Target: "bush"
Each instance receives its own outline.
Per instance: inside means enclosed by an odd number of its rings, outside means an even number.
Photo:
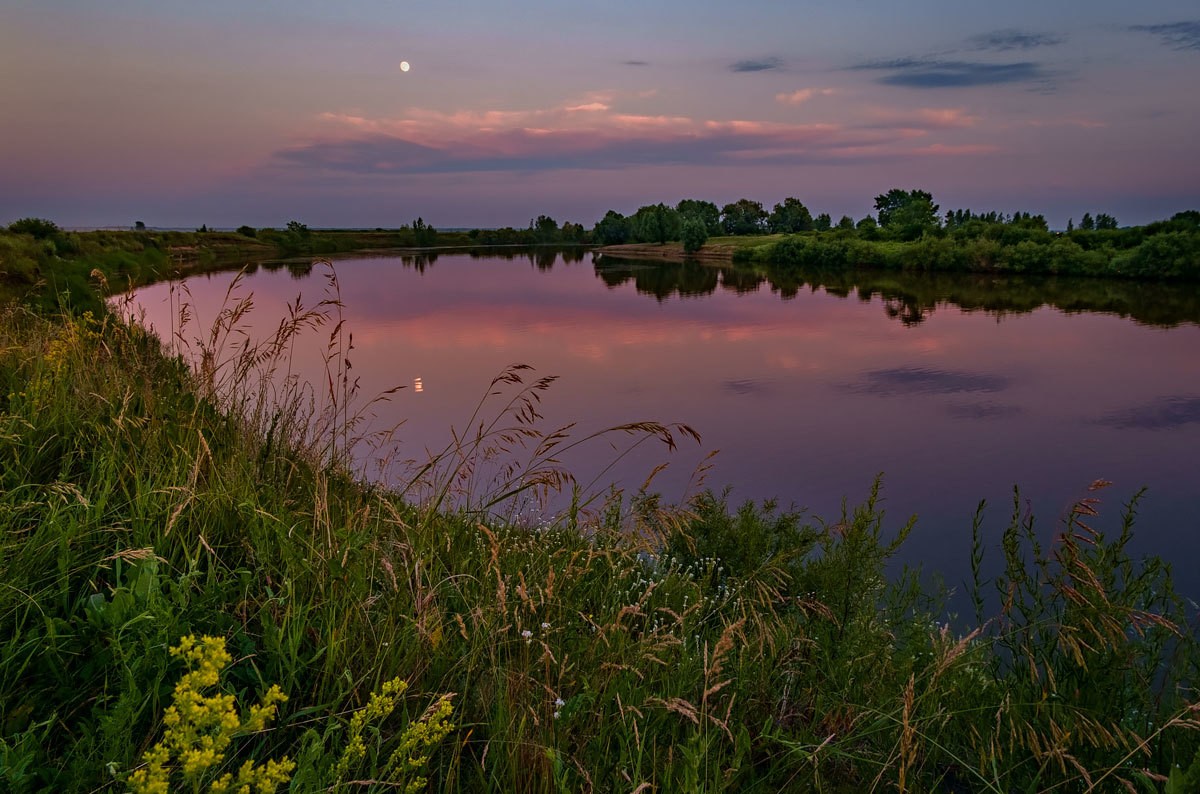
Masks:
[[[1119,274],[1138,277],[1145,276],[1179,279],[1200,279],[1200,232],[1169,232],[1149,237],[1136,248],[1129,257],[1115,264]]]
[[[9,224],[8,231],[17,234],[28,234],[37,239],[46,239],[57,235],[60,231],[56,224],[49,220],[37,218],[24,218]]]

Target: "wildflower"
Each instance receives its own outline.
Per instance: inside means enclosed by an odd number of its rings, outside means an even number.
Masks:
[[[526,644],[531,644],[532,632],[529,630],[522,630],[521,635],[525,640]]]
[[[545,622],[541,623],[541,625],[542,630],[546,630],[550,629],[550,625],[548,622]]]
[[[555,701],[556,708],[560,708],[565,705],[565,701],[559,696]]]
[[[235,736],[262,730],[275,715],[277,704],[288,700],[278,686],[272,686],[259,705],[252,706],[247,713],[239,716],[233,695],[204,695],[204,690],[219,684],[221,670],[232,661],[223,637],[195,637],[190,635],[181,639],[179,645],[170,649],[171,655],[184,658],[190,669],[176,685],[171,704],[163,715],[164,737],[143,755],[144,766],[129,778],[130,787],[135,794],[164,794],[169,790],[173,768],[168,765],[173,755],[185,781],[197,788],[208,772],[224,763],[226,750]],[[288,780],[295,764],[285,757],[279,761],[269,760],[265,766],[256,766],[252,760],[244,763],[236,777],[228,773],[212,781],[212,792],[249,791],[251,786],[262,792],[273,791]]]

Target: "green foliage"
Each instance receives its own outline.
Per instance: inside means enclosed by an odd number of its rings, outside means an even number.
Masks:
[[[765,233],[768,214],[763,208],[762,203],[744,198],[724,206],[721,211],[722,217],[722,226],[725,233],[731,235],[748,235]]]
[[[708,232],[704,221],[697,217],[688,216],[683,219],[681,227],[681,240],[685,253],[694,253],[702,248],[708,238]]]
[[[888,193],[875,197],[875,204],[879,225],[898,239],[905,240],[915,240],[925,233],[939,228],[938,215],[938,205],[934,203],[930,193],[916,189],[909,191],[893,188]]]
[[[596,223],[592,233],[593,241],[599,245],[616,245],[623,244],[629,241],[632,235],[631,225],[628,218],[610,209],[601,221]]]
[[[630,241],[646,243],[662,243],[680,239],[681,229],[681,216],[677,211],[663,204],[641,206],[630,220],[631,234]]]
[[[788,197],[781,203],[776,204],[767,219],[767,228],[772,233],[781,233],[790,234],[812,230],[814,226],[813,219],[807,207],[797,199],[792,197]]]
[[[1168,232],[1149,237],[1116,266],[1122,274],[1137,277],[1200,280],[1200,231]]]
[[[50,220],[29,217],[18,220],[8,225],[8,231],[14,234],[27,234],[38,240],[50,239],[60,233],[59,227]]]
[[[707,201],[691,199],[684,199],[677,204],[675,209],[683,219],[694,218],[702,223],[708,236],[720,235],[721,231],[720,211],[714,203]]]
[[[253,227],[246,225],[242,225],[237,228],[236,233],[246,237],[253,238],[257,237],[257,230]]]

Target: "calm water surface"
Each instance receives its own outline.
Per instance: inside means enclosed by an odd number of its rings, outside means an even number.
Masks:
[[[1121,504],[1143,485],[1149,489],[1139,511],[1137,549],[1172,560],[1186,591],[1200,597],[1200,576],[1190,569],[1200,549],[1200,341],[1195,286],[1139,292],[1131,304],[1118,286],[1022,285],[1019,289],[979,280],[886,276],[819,286],[800,280],[778,285],[710,267],[628,263],[543,254],[506,259],[445,255],[430,261],[359,257],[335,263],[346,322],[354,337],[353,368],[368,396],[396,385],[408,386],[375,411],[379,428],[402,421],[400,457],[417,458],[447,442],[450,426],[462,428],[494,375],[513,362],[531,364],[539,375],[560,376],[542,403],[548,426],[577,421],[582,432],[642,419],[687,423],[702,433],[703,446],[685,445],[675,455],[644,445],[606,472],[614,448],[596,443],[568,460],[584,483],[596,476],[635,488],[658,462],[671,462],[654,484],[669,500],[683,497],[696,467],[710,450],[719,450],[706,484],[732,487],[732,500],[773,498],[834,519],[844,498],[856,503],[882,472],[888,523],[897,527],[914,512],[920,519],[902,555],[958,585],[967,571],[971,518],[980,499],[989,500],[986,528],[993,557],[1017,487],[1048,534],[1094,479],[1107,479],[1100,526],[1115,527]],[[241,294],[254,293],[256,323],[272,328],[297,294],[312,304],[323,296],[321,272],[259,269],[244,279]],[[232,273],[193,278],[187,288],[201,323],[216,316]],[[171,329],[168,285],[142,289],[136,299],[159,332]],[[319,375],[322,336],[297,352],[296,366]],[[1099,289],[1090,312],[1070,296]],[[1043,290],[1072,312],[1038,304]]]

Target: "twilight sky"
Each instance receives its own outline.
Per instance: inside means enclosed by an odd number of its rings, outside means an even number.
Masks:
[[[816,212],[862,217],[889,187],[928,189],[943,208],[1043,212],[1055,227],[1088,211],[1113,213],[1122,224],[1146,222],[1200,206],[1200,10],[1194,0],[951,3],[939,0],[784,3],[777,0],[436,1],[206,0],[3,0],[0,11],[0,224],[32,214],[64,225],[279,226],[294,218],[315,226],[396,226],[420,215],[437,227],[525,225],[538,213],[591,225],[610,207],[629,214],[641,204],[695,197],[723,204],[744,196],[771,204],[795,195]]]

